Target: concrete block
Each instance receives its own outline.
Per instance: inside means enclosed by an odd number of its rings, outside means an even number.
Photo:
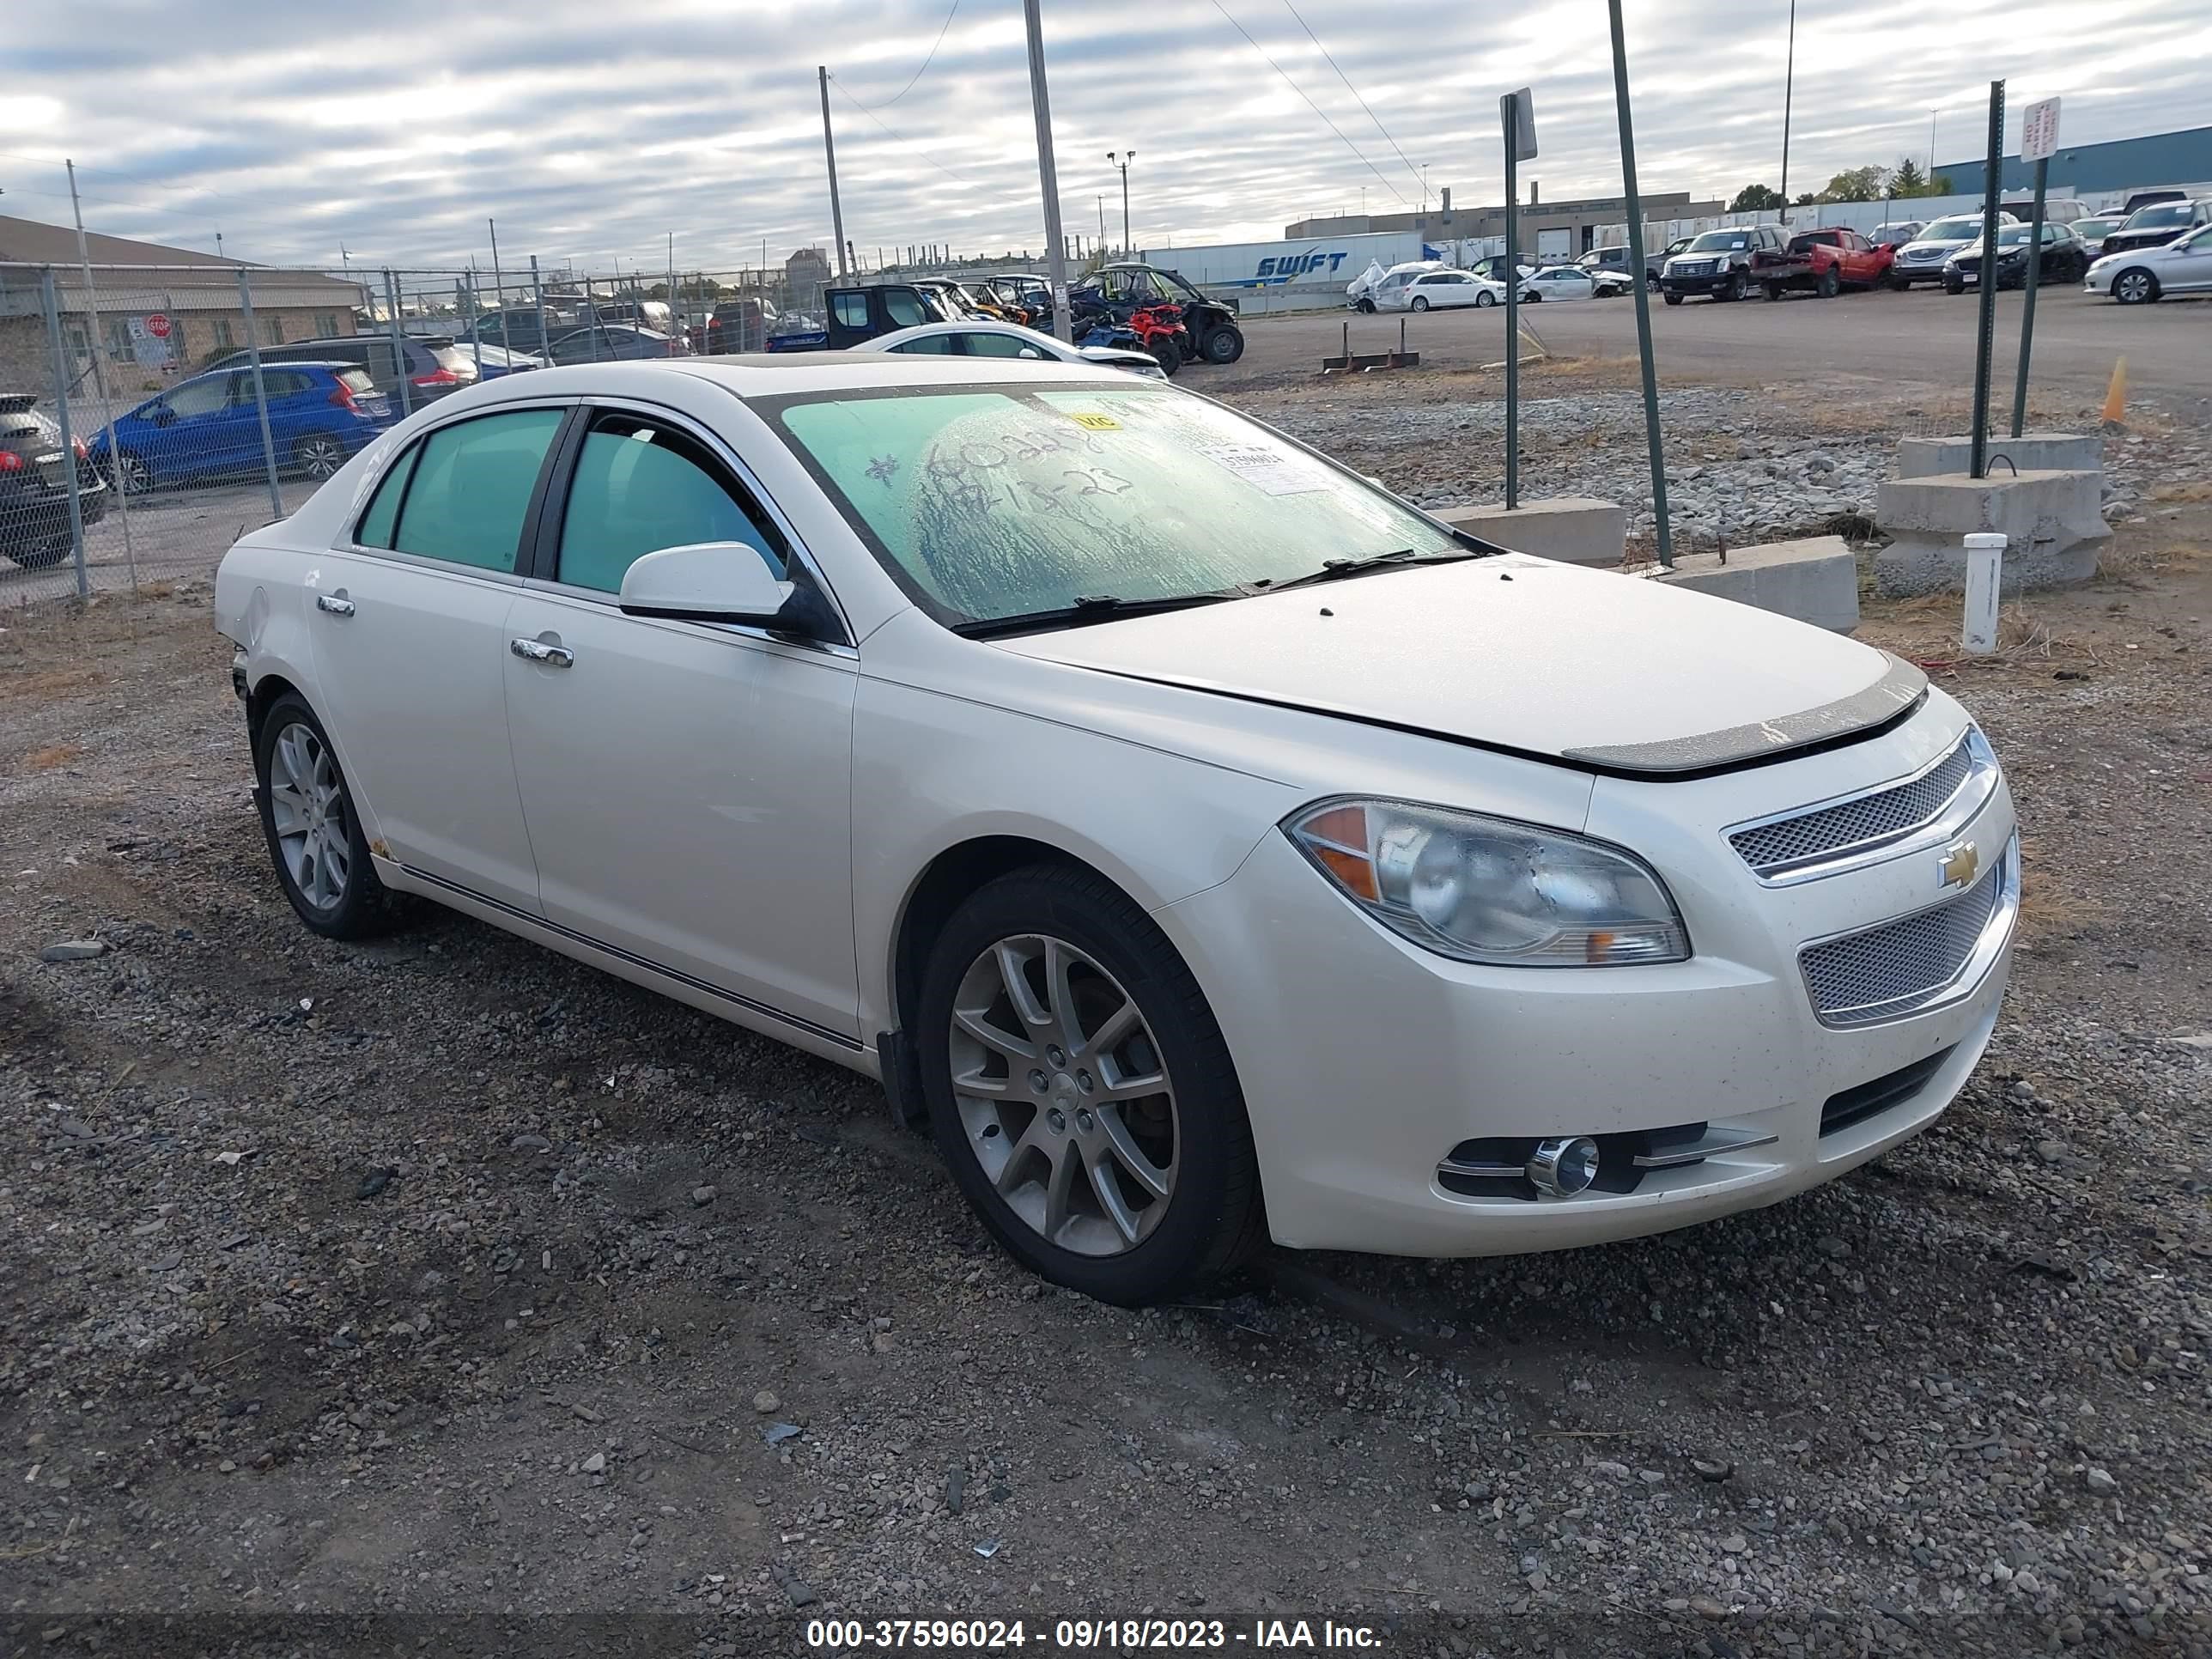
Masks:
[[[1445,509],[1437,515],[1457,529],[1512,550],[1584,566],[1618,568],[1625,559],[1627,516],[1625,507],[1589,498],[1557,498],[1528,501],[1510,511],[1497,503]]]
[[[2028,432],[2017,439],[1993,436],[1987,441],[1990,457],[2005,456],[2020,471],[2095,470],[2102,465],[2102,438],[2098,435]],[[1901,438],[1898,446],[1899,473],[1905,479],[1968,472],[1971,463],[1971,435]]]
[[[1796,618],[1837,632],[1853,632],[1859,620],[1857,568],[1853,552],[1839,536],[1827,536],[1729,550],[1724,558],[1715,553],[1680,554],[1672,569],[1656,573],[1653,579]]]
[[[1885,595],[1906,596],[1944,589],[1963,591],[1966,573],[1965,534],[1996,531],[2009,538],[2003,564],[2003,592],[2086,581],[2096,574],[2100,550],[2112,533],[2101,514],[2102,470],[2024,471],[2016,477],[2002,473],[1977,480],[1961,473],[1885,481],[1879,486],[1876,518],[1880,528],[1893,539],[1874,561],[1877,586]]]

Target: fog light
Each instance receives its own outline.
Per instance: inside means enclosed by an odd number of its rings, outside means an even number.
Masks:
[[[1592,1139],[1579,1137],[1547,1139],[1540,1143],[1526,1164],[1526,1176],[1542,1195],[1549,1197],[1572,1197],[1589,1188],[1598,1173],[1599,1151]]]

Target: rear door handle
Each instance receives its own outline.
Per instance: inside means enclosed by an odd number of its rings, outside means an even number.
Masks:
[[[563,646],[535,639],[517,637],[510,641],[510,650],[518,657],[550,666],[563,668],[572,665],[574,654]]]
[[[354,602],[342,593],[318,595],[316,601],[317,607],[323,611],[343,617],[355,615],[356,608]]]

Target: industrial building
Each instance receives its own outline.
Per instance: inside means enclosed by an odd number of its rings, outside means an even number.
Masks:
[[[1285,237],[1295,240],[1381,233],[1418,234],[1429,241],[1504,237],[1505,209],[1503,204],[1471,209],[1454,209],[1450,188],[1444,188],[1436,209],[1414,212],[1315,217],[1286,226]],[[1626,200],[1620,197],[1541,202],[1533,184],[1528,204],[1520,209],[1518,230],[1525,250],[1541,250],[1548,257],[1571,258],[1596,247],[1600,228],[1621,223],[1626,216]],[[1693,201],[1688,192],[1644,192],[1640,199],[1646,221],[1656,222],[1714,217],[1727,211],[1723,201]]]
[[[2048,179],[2051,193],[2081,197],[2166,185],[2212,182],[2212,125],[2192,129],[2097,143],[2063,147],[2051,159]],[[1984,192],[1985,156],[1941,164],[1936,170],[1956,195],[1979,196]],[[2033,188],[2033,166],[2014,155],[2002,160],[2000,189],[2008,193]]]

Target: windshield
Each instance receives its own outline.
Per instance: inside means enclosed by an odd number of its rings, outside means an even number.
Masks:
[[[1202,399],[1133,380],[1127,387],[902,389],[885,394],[808,393],[771,403],[782,434],[900,584],[942,621],[956,624],[1062,609],[1103,595],[1133,602],[1182,597],[1309,574],[1330,561],[1409,549],[1420,555],[1458,547],[1441,526],[1260,427]]]
[[[1734,251],[1746,249],[1749,245],[1748,234],[1741,230],[1709,232],[1699,235],[1690,244],[1686,251],[1693,252]]]
[[[2191,221],[2192,204],[2187,202],[2175,202],[2141,209],[2128,220],[2127,228],[2130,229],[2150,229],[2185,226]]]
[[[1982,234],[1983,223],[1980,215],[1954,216],[1941,219],[1928,225],[1917,239],[1927,241],[1966,240],[1978,237]]]
[[[2073,227],[2076,233],[2086,237],[2100,236],[2119,226],[2123,222],[2116,218],[2100,217],[2076,222]]]

